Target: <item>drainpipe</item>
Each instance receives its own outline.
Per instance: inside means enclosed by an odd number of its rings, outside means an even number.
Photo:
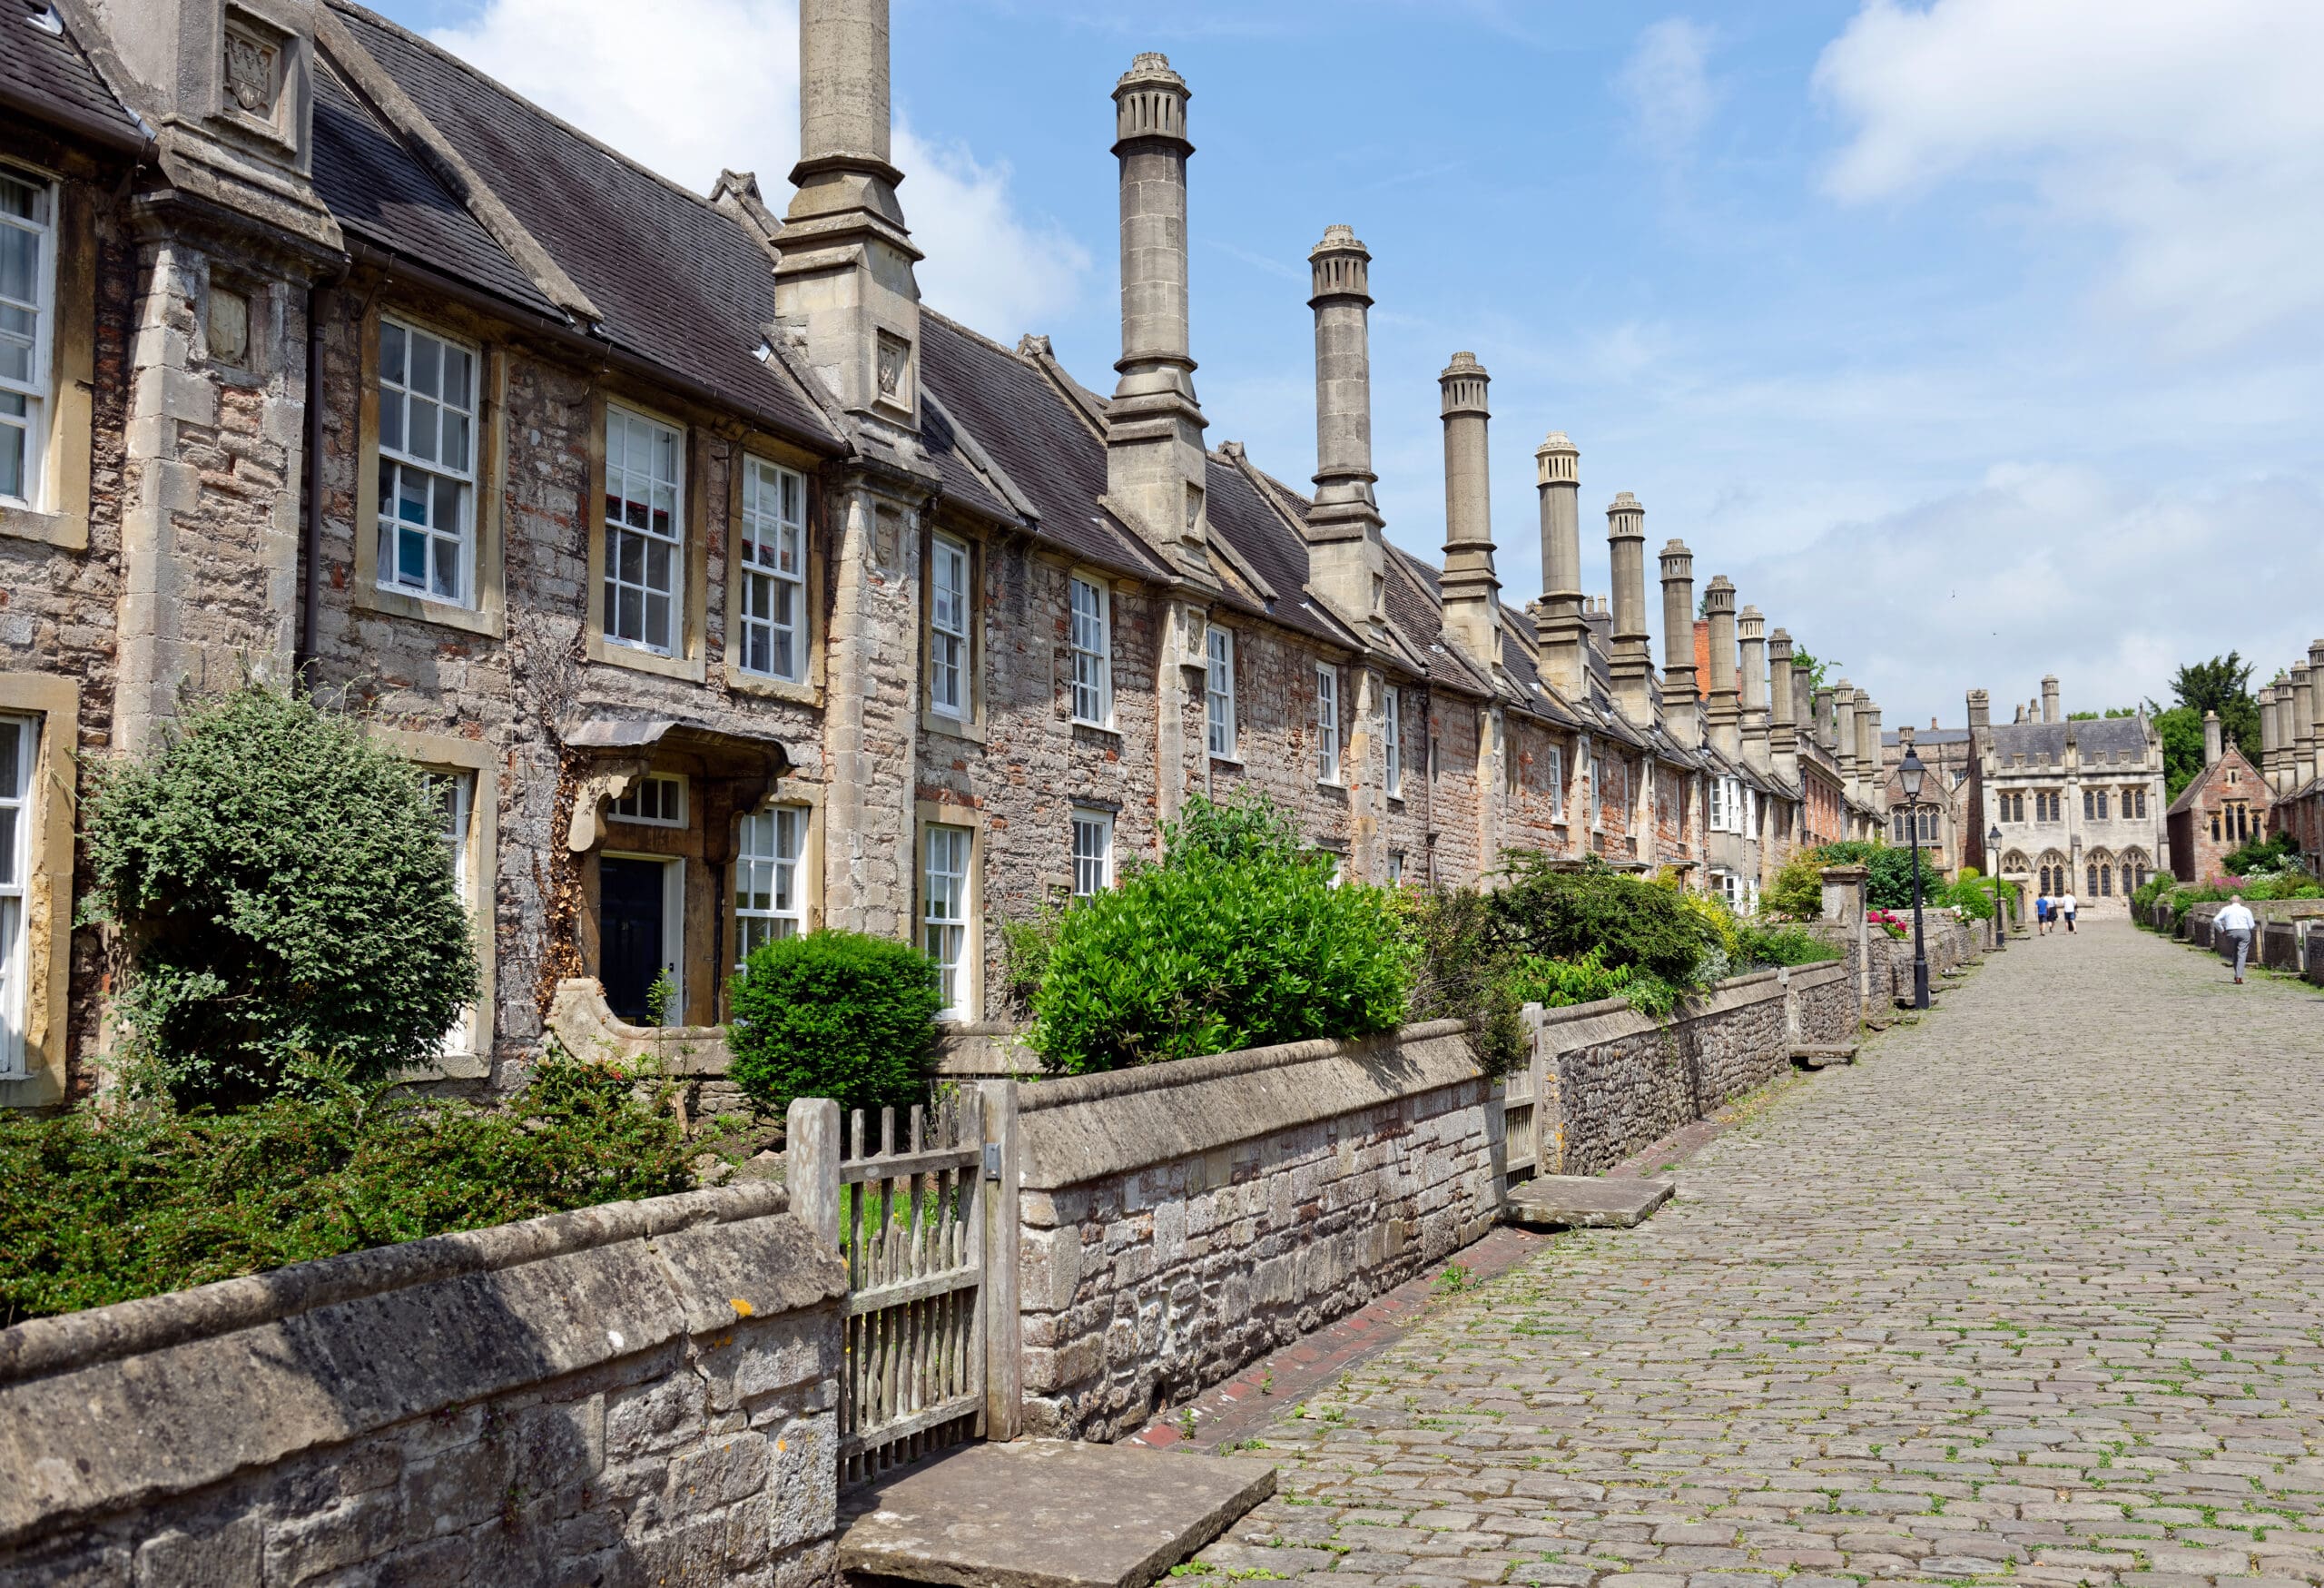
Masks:
[[[306,364],[305,467],[306,496],[302,540],[302,563],[300,620],[294,656],[293,687],[310,690],[310,672],[318,656],[323,503],[322,459],[325,411],[323,397],[324,328],[328,314],[335,307],[336,292],[331,285],[310,288],[308,307],[308,333]]]

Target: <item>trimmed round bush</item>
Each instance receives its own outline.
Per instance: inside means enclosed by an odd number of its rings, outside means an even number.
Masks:
[[[773,941],[755,949],[732,984],[728,1041],[734,1056],[729,1078],[760,1106],[779,1111],[796,1097],[830,1097],[846,1109],[906,1105],[915,1100],[924,1081],[942,1000],[939,966],[909,944],[854,932],[828,930]]]
[[[255,683],[192,710],[151,756],[101,771],[87,806],[86,838],[96,906],[121,927],[131,964],[117,1006],[131,1032],[131,1047],[179,1104],[238,1107],[265,1099],[318,1067],[359,1082],[383,1079],[433,1054],[457,1015],[480,991],[468,912],[457,887],[441,812],[413,767],[347,715]]]
[[[1389,891],[1352,884],[1334,888],[1325,864],[1230,857],[1246,850],[1238,841],[1224,846],[1228,859],[1203,847],[1175,849],[1165,865],[1129,870],[1117,887],[1078,903],[1060,918],[1033,1004],[1034,1021],[1027,1041],[1052,1072],[1083,1073],[1313,1038],[1346,1038],[1394,1028],[1405,1018],[1413,955]]]
[[[1610,971],[1634,966],[1677,986],[1691,985],[1706,952],[1722,946],[1718,936],[1677,892],[1596,863],[1571,870],[1555,870],[1530,856],[1512,855],[1510,883],[1490,896],[1498,932],[1513,949],[1545,959],[1576,961],[1596,950],[1599,962]]]

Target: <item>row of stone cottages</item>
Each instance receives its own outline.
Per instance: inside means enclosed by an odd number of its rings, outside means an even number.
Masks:
[[[1666,867],[1745,901],[1796,844],[1869,830],[1879,768],[1877,710],[1852,692],[1796,693],[1789,638],[1710,582],[1707,678],[1696,666],[1691,558],[1675,540],[1660,554],[1667,666],[1649,656],[1641,508],[1625,492],[1609,508],[1611,603],[1580,589],[1577,449],[1555,432],[1537,450],[1547,590],[1521,611],[1502,600],[1487,507],[1487,372],[1464,351],[1442,376],[1447,490],[1442,568],[1388,545],[1372,487],[1365,248],[1339,225],[1312,252],[1319,448],[1311,496],[1205,437],[1187,316],[1187,85],[1160,55],[1142,54],[1113,88],[1122,214],[1123,354],[1110,397],[1078,384],[1036,336],[1005,347],[921,307],[891,152],[885,0],[811,6],[803,32],[803,153],[780,219],[749,174],[725,173],[706,200],[660,179],[390,22],[341,0],[62,0],[0,23],[0,821],[5,1027],[0,1105],[50,1106],[95,1085],[102,953],[93,931],[70,932],[74,791],[90,758],[146,749],[182,696],[259,671],[344,695],[440,782],[489,989],[442,1058],[448,1077],[483,1081],[533,1046],[559,978],[598,976],[615,1011],[641,1019],[657,971],[679,989],[674,1021],[717,1021],[725,972],[761,938],[826,924],[916,939],[943,962],[951,1019],[984,1018],[997,989],[995,920],[1104,885],[1191,794],[1264,788],[1363,880],[1473,883],[1508,847]]]

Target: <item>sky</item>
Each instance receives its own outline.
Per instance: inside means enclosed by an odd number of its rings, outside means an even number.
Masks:
[[[1581,449],[1585,588],[1607,590],[1603,504],[1628,489],[1645,504],[1649,554],[1675,536],[1693,548],[1699,586],[1715,574],[1882,705],[1886,724],[1962,721],[1966,689],[1989,688],[2003,717],[2055,672],[2070,710],[2169,700],[2173,667],[2235,648],[2264,664],[2255,687],[2324,631],[2324,8],[2303,0],[1774,0],[1678,8],[1574,0],[1183,0],[1164,8],[1063,0],[893,0],[895,154],[925,302],[1002,341],[1041,331],[1087,385],[1109,391],[1119,342],[1111,85],[1138,50],[1161,49],[1188,82],[1193,348],[1211,442],[1243,440],[1261,467],[1302,486],[1315,466],[1306,253],[1331,222],[1350,223],[1372,252],[1374,462],[1391,539],[1435,559],[1444,523],[1437,374],[1460,349],[1492,372],[1493,516],[1504,596],[1520,607],[1541,589],[1533,447],[1562,429]],[[705,192],[722,167],[753,170],[779,212],[797,145],[794,0],[387,0],[384,10],[675,181]]]

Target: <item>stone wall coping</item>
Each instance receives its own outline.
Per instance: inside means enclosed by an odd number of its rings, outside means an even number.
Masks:
[[[1359,1041],[1299,1042],[1019,1088],[1020,1187],[1047,1192],[1133,1173],[1431,1092],[1467,1086],[1482,1102],[1488,1084],[1466,1041],[1465,1022],[1442,1020]]]
[[[1778,967],[1728,979],[1682,1002],[1666,1023],[1634,1011],[1626,1001],[1617,998],[1551,1009],[1531,1006],[1546,1037],[1554,1030],[1553,1045],[1561,1051],[1590,1047],[1665,1027],[1675,1029],[1753,1003],[1786,998],[1793,986],[1814,987],[1846,973],[1843,962],[1827,962],[1806,967]]]
[[[613,1013],[596,977],[561,979],[554,991],[547,1026],[568,1052],[579,1060],[637,1062],[673,1075],[724,1076],[731,1069],[732,1058],[725,1025],[650,1028],[627,1024]]]
[[[397,1425],[627,1360],[650,1377],[672,1370],[668,1347],[704,1336],[724,1346],[739,1328],[823,1307],[845,1293],[845,1263],[780,1207],[778,1189],[760,1183],[592,1209],[324,1260],[189,1292],[19,1327],[18,1373],[0,1389],[0,1546],[189,1493],[306,1453],[340,1447]]]
[[[645,1199],[600,1205],[531,1219],[366,1249],[71,1314],[34,1318],[0,1331],[0,1386],[212,1337],[324,1307],[458,1276],[490,1273],[570,1253],[704,1226],[780,1214],[788,1208],[785,1189],[773,1181],[751,1181]]]
[[[2260,922],[2289,921],[2324,916],[2324,899],[2247,901],[2246,905]],[[2190,906],[2186,913],[2188,920],[2210,922],[2226,904],[2227,901],[2203,901]]]
[[[1332,1058],[1385,1051],[1408,1044],[1465,1032],[1467,1024],[1455,1019],[1412,1024],[1396,1031],[1353,1040],[1318,1039],[1237,1050],[1109,1071],[1041,1080],[1019,1089],[1019,1115],[1100,1100],[1185,1087],[1216,1079]]]

